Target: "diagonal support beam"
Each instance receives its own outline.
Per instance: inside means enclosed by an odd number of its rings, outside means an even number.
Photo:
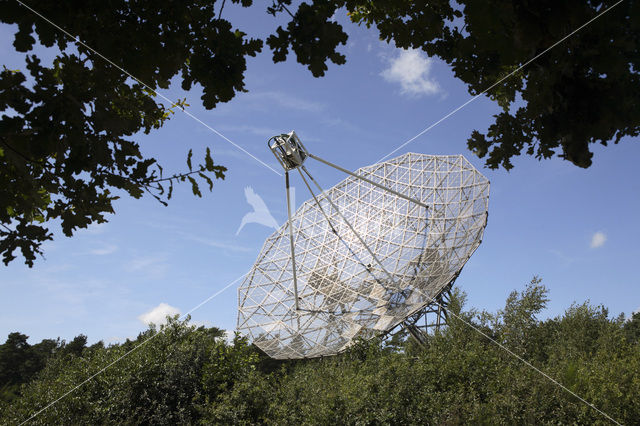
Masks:
[[[357,231],[355,229],[345,216],[342,213],[337,206],[330,197],[325,197],[332,207],[338,214],[341,218],[347,225],[352,232],[358,239],[372,257],[384,272],[389,278],[392,285],[394,282],[393,275],[389,272]],[[300,167],[316,186],[321,193],[325,193],[323,189],[317,182],[304,166]]]
[[[428,209],[429,207],[428,205],[420,201],[391,189],[369,179],[336,165],[313,154],[307,153],[309,157],[310,157],[329,166],[354,177],[391,193],[399,197]]]
[[[371,274],[374,280],[384,287],[387,288],[384,283],[379,280],[371,270],[370,266],[365,265],[363,261],[360,258],[349,245],[338,233],[326,212],[325,211],[316,195],[312,189],[300,168],[297,169],[300,175],[307,188],[331,229],[334,234],[343,244],[347,249],[357,260],[362,266],[366,270]],[[380,264],[380,265],[384,271],[384,267]],[[304,171],[308,174],[307,170]]]
[[[402,325],[416,341],[416,342],[422,346],[426,346],[426,340],[425,336],[421,330],[413,324],[412,324],[407,321],[406,321],[402,323]]]

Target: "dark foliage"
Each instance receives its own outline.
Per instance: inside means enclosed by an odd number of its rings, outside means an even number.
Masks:
[[[46,366],[34,376],[29,354],[25,336],[14,332],[0,349],[1,378],[23,384],[12,397],[11,404],[0,405],[0,423],[20,423],[73,387],[140,344],[144,343],[117,363],[33,419],[30,424],[436,424],[608,424],[607,418],[470,328],[467,321],[621,423],[634,424],[640,416],[640,346],[636,335],[638,316],[625,323],[622,318],[609,318],[605,308],[574,304],[564,315],[543,321],[536,318],[547,304],[546,290],[536,278],[521,292],[511,293],[504,308],[495,314],[463,310],[464,295],[457,291],[450,306],[454,314],[441,334],[431,335],[425,348],[414,344],[412,340],[377,339],[358,342],[340,356],[294,361],[272,361],[237,335],[229,344],[218,329],[197,328],[173,319],[159,331],[154,327],[122,345],[84,347],[79,357],[73,348],[74,341],[84,342],[84,336],[47,354]]]
[[[640,131],[640,96],[637,88],[640,84],[640,3],[634,0],[625,1],[559,44],[554,45],[617,1],[546,0],[534,1],[492,0],[488,1],[461,1],[438,0],[427,3],[402,0],[379,2],[360,0],[314,0],[310,5],[302,3],[286,29],[266,41],[274,50],[274,60],[284,60],[289,46],[293,49],[299,62],[309,65],[315,75],[323,75],[327,60],[342,64],[343,57],[336,54],[335,47],[346,42],[346,34],[330,17],[341,8],[345,8],[354,23],[377,27],[381,38],[402,48],[415,48],[442,59],[451,66],[455,76],[465,83],[472,95],[486,92],[503,109],[485,134],[474,130],[468,141],[468,147],[480,157],[486,157],[486,166],[512,168],[512,157],[525,153],[541,159],[558,155],[580,167],[589,167],[592,163],[591,144],[618,143],[624,136],[637,136]],[[533,63],[528,62],[539,55]]]
[[[36,10],[86,44],[77,43],[14,0],[0,0],[0,22],[17,25],[14,41],[15,50],[26,53],[25,71],[4,69],[0,74],[0,213],[0,249],[5,265],[15,259],[18,250],[31,267],[45,242],[54,235],[45,224],[58,220],[65,235],[72,236],[75,230],[106,221],[105,215],[113,213],[113,201],[123,195],[139,198],[147,192],[164,204],[171,198],[174,183],[188,181],[194,194],[201,197],[200,183],[205,182],[211,191],[214,179],[224,179],[225,167],[215,164],[208,149],[201,164],[193,168],[191,150],[187,157],[188,172],[165,176],[156,159],[144,156],[132,136],[159,128],[175,109],[187,106],[185,99],[173,105],[158,104],[155,90],[168,88],[171,79],[179,75],[183,89],[201,85],[203,106],[210,109],[243,91],[247,57],[256,55],[263,48],[263,40],[250,38],[222,17],[223,1],[190,0],[177,3],[171,0],[37,2]],[[481,93],[609,6],[614,1],[553,1],[519,2],[495,0],[481,2],[438,0],[427,3],[402,0],[379,2],[360,0],[316,0],[294,4],[291,0],[273,0],[266,11],[273,15],[287,13],[291,21],[266,38],[275,62],[284,61],[290,52],[317,77],[326,74],[328,63],[343,64],[347,58],[337,50],[347,42],[347,33],[331,16],[345,9],[354,23],[377,27],[381,38],[403,48],[417,48],[450,64],[456,77],[466,83],[471,94]],[[556,154],[583,168],[593,163],[589,144],[617,142],[625,136],[637,136],[640,129],[639,55],[640,7],[636,0],[628,0],[487,92],[503,109],[485,134],[474,130],[467,145],[492,168],[512,168],[512,158],[523,153],[546,159]],[[57,56],[49,67],[32,51],[36,42],[56,50]],[[231,0],[245,8],[252,6],[252,0]],[[87,45],[114,62],[115,67],[89,49]],[[131,79],[123,69],[140,80]]]

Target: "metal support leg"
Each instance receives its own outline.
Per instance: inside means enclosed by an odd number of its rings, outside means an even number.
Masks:
[[[411,324],[405,321],[402,325],[416,341],[416,342],[422,346],[426,346],[426,340],[425,336],[421,330],[413,324]]]
[[[448,309],[451,297],[452,287],[455,277],[441,292],[439,295],[434,298],[423,308],[406,319],[401,325],[420,345],[424,345],[427,341],[427,337],[432,330],[435,334],[440,333],[440,329],[447,324],[448,316]]]
[[[309,153],[308,152],[308,156],[316,160],[336,169],[368,183],[393,194],[408,201],[412,202],[428,209],[428,205],[420,201],[391,189],[382,185],[362,176],[356,174],[348,170],[336,165],[313,154]]]
[[[290,188],[289,175],[288,171],[285,171],[286,193],[288,220],[289,233],[290,245],[292,264],[292,269],[294,290],[295,310],[298,311],[299,309],[299,303],[297,283],[296,269],[295,254],[293,234],[293,229],[291,209],[290,194]]]

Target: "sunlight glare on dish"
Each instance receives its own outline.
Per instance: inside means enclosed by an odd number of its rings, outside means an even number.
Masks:
[[[358,337],[367,338],[390,330],[431,303],[440,292],[456,279],[462,268],[481,242],[488,215],[489,181],[461,155],[431,155],[408,153],[396,158],[360,169],[330,189],[305,202],[291,217],[291,237],[286,223],[266,240],[257,260],[239,289],[238,329],[271,357],[282,359],[315,357],[336,354],[344,350]],[[284,153],[281,162],[286,171],[297,169],[308,173],[303,163],[307,156],[318,159],[307,152],[295,132],[270,142],[271,151]],[[293,162],[287,163],[285,149],[299,149]]]

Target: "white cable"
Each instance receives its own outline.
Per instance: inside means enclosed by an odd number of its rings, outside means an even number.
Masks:
[[[593,18],[537,55],[523,64],[515,70],[508,74],[486,89],[450,112],[443,117],[420,132],[378,160],[377,162],[380,162],[404,147],[436,126],[484,94],[534,61],[579,31],[621,3],[624,0],[619,0],[618,2],[601,12]]]
[[[451,311],[447,310],[447,314],[453,316],[465,324],[511,355],[549,380],[587,405],[592,408],[615,424],[620,425],[622,424],[620,423],[588,401],[581,397],[558,381],[526,360],[517,354],[485,333],[477,327],[463,318]],[[440,303],[433,298],[430,298],[432,302],[438,305],[441,309],[445,309]],[[424,293],[418,289],[418,291],[428,298]]]
[[[172,105],[176,105],[188,116],[204,126],[232,145],[252,158],[278,175],[282,177],[282,174],[261,160],[256,157],[241,146],[237,144],[212,127],[201,120],[183,107],[162,94],[158,92],[148,85],[94,49],[53,22],[20,0],[15,1],[66,35],[77,43],[83,46],[116,68]]]
[[[91,380],[121,360],[159,335],[163,334],[168,329],[165,327],[160,330],[155,334],[133,348],[95,373],[73,388],[66,392],[62,396],[51,402],[24,421],[20,425],[27,423],[38,415],[52,406]],[[229,284],[212,295],[180,317],[179,316],[179,321],[184,319],[188,315],[202,306],[226,290],[248,274],[247,272],[236,279]]]
[[[606,9],[543,51],[526,62],[515,70],[508,74],[486,89],[450,112],[443,117],[420,132],[381,158],[377,162],[379,163],[427,132],[475,100],[543,55],[596,20],[615,7],[624,0],[620,0]],[[615,424],[619,425],[621,424],[591,403],[587,401],[541,370],[486,334],[475,326],[454,313],[449,311],[449,313],[505,351],[537,372],[599,413]],[[442,308],[441,304],[431,298],[431,301],[435,303]]]
[[[615,7],[624,0],[619,0],[618,2],[606,9],[584,24],[537,55],[480,93],[464,103],[377,161],[380,162],[415,140],[490,90],[576,33]],[[559,382],[518,355],[482,331],[453,312],[449,313],[505,351],[551,381],[555,384],[598,412],[614,423],[620,425],[617,421],[563,385]],[[173,105],[177,103],[157,92],[149,86],[116,64],[27,5],[20,0],[15,0],[20,4],[62,32],[66,35],[118,69],[168,102]],[[113,365],[166,330],[166,327],[155,334],[97,372],[78,385],[44,407],[22,423],[24,424],[100,374]],[[183,112],[225,140],[277,174],[281,174],[256,157],[180,106]],[[185,317],[230,287],[246,275],[244,274],[184,314],[180,319]],[[441,307],[443,306],[432,298],[430,299]]]

